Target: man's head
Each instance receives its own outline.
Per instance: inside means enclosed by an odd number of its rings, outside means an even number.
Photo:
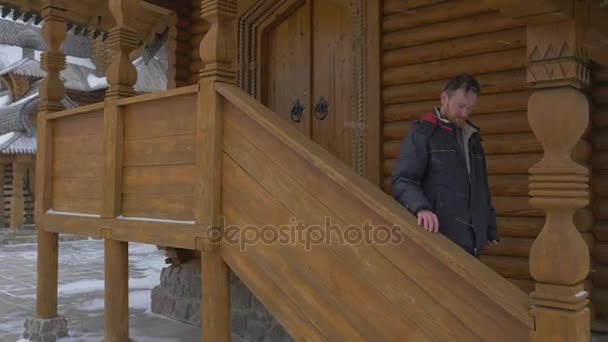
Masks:
[[[441,94],[441,112],[443,116],[451,122],[459,127],[463,127],[472,109],[476,103],[477,97],[480,91],[479,82],[474,78],[467,74],[460,74],[447,82]]]

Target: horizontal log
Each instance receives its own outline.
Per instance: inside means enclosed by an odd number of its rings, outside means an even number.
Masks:
[[[608,85],[599,85],[595,87],[594,87],[592,91],[592,99],[595,105],[604,105],[608,104]]]
[[[424,63],[461,57],[514,49],[521,48],[525,48],[526,42],[525,28],[515,28],[496,32],[484,33],[478,35],[463,37],[459,37],[454,39],[427,44],[422,47],[418,46],[386,51],[382,57],[382,63],[385,68]]]
[[[399,67],[393,67],[384,69],[382,76],[383,86],[390,86],[407,84],[426,81],[447,79],[459,73],[463,70],[475,75],[480,74],[504,71],[518,69],[523,69],[527,65],[526,50],[521,48],[503,51],[493,52],[479,55],[467,56],[421,64],[417,64]]]
[[[529,294],[530,293],[534,290],[535,283],[533,280],[527,279],[519,279],[507,278],[507,280],[514,284],[516,286],[524,292]]]
[[[479,96],[477,103],[473,110],[474,115],[488,113],[495,113],[517,111],[526,111],[528,101],[531,91],[520,91],[516,92],[495,94],[483,95]],[[394,104],[385,106],[383,115],[384,121],[409,121],[418,119],[422,117],[426,114],[432,111],[433,107],[437,105],[438,101],[423,101],[400,104]]]
[[[608,153],[595,153],[593,156],[593,162],[592,164],[594,169],[599,170],[608,170]]]
[[[191,63],[190,58],[186,55],[176,54],[175,57],[175,65],[177,66],[186,68],[189,67],[190,63]]]
[[[448,79],[442,79],[442,80],[387,87],[383,89],[383,100],[385,104],[403,103],[427,100],[438,100],[441,92]],[[521,69],[478,75],[476,77],[480,85],[482,95],[526,90],[526,71],[522,67]]]
[[[482,137],[493,134],[519,133],[531,131],[529,125],[526,112],[507,112],[505,113],[498,113],[477,115],[473,115],[471,120],[476,126],[480,127]],[[385,140],[401,140],[406,135],[414,121],[392,121],[386,122],[383,126],[383,136]]]
[[[383,14],[389,14],[402,12],[406,12],[422,6],[427,6],[446,2],[448,0],[411,0],[407,1],[399,0],[383,0]]]
[[[492,195],[499,196],[499,195],[516,196],[528,196],[528,174],[522,174],[520,175],[489,175],[488,180],[490,188]]]
[[[608,242],[605,242],[597,241],[593,249],[593,258],[594,256],[596,262],[603,265],[608,265]]]
[[[528,196],[493,196],[492,200],[497,216],[512,216],[535,217],[542,217],[545,215],[543,211],[539,209],[531,207]]]
[[[392,32],[385,34],[383,38],[383,49],[388,50],[423,44],[466,36],[470,36],[482,33],[507,29],[521,26],[506,16],[497,12],[492,12],[475,16],[440,23]]]
[[[484,136],[482,143],[486,154],[490,155],[497,154],[529,153],[540,152],[544,152],[534,133],[530,132],[528,133],[520,133],[504,134],[488,135]]]
[[[188,55],[191,53],[192,49],[192,48],[189,43],[180,42],[176,42],[175,48],[175,52],[179,54]]]
[[[497,224],[499,236],[504,237],[536,238],[540,232],[545,222],[545,218],[523,217],[501,216],[497,216]]]
[[[187,69],[183,68],[177,68],[176,66],[175,71],[175,78],[177,79],[184,80],[188,79],[192,76],[191,72]]]
[[[607,242],[608,244],[608,221],[598,221],[593,228],[593,232],[595,236],[596,239],[601,242]]]
[[[391,32],[444,21],[480,14],[488,11],[484,6],[480,6],[479,2],[475,0],[461,0],[459,1],[451,1],[431,6],[427,6],[414,11],[402,11],[398,13],[385,16],[382,23],[382,32]]]
[[[594,302],[596,316],[600,317],[604,317],[608,316],[608,288],[603,288],[595,286],[593,292],[593,304]]]
[[[488,174],[524,174],[528,173],[529,168],[540,161],[544,154],[533,153],[531,154],[521,154],[499,155],[487,155],[486,158]]]
[[[602,106],[600,107],[599,107],[591,113],[591,119],[595,128],[608,128],[608,106]]]
[[[591,75],[594,81],[599,82],[604,81],[608,81],[608,67],[606,66],[600,65],[596,65],[596,67],[592,70],[592,74]]]
[[[608,197],[595,197],[593,203],[594,201],[593,206],[594,212],[596,216],[596,219],[601,220],[608,220]]]
[[[608,171],[602,170],[598,170],[594,172],[593,177],[593,185],[592,185],[595,195],[600,196],[608,197]]]
[[[502,237],[497,245],[487,247],[482,254],[487,255],[498,255],[503,256],[524,257],[528,258],[530,249],[534,241],[534,238],[524,238]]]
[[[608,288],[608,265],[598,263],[596,259],[596,264],[593,268],[592,266],[591,277],[595,288]],[[597,243],[596,246],[597,249]]]
[[[197,22],[193,22],[190,28],[190,33],[193,35],[201,34],[205,33],[209,30],[210,26],[210,24],[206,21],[201,20]]]
[[[605,153],[608,153],[608,129],[605,129],[601,130],[597,130],[593,135],[593,146],[595,150],[598,150],[605,151]]]
[[[185,30],[178,30],[178,31],[175,38],[178,41],[189,41],[191,38],[191,34],[189,31]]]
[[[532,279],[529,270],[529,258],[500,256],[482,255],[481,257],[481,261],[496,272],[504,277],[519,279]]]

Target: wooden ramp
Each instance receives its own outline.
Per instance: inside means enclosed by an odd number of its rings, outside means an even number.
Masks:
[[[296,340],[453,341],[523,341],[528,340],[532,323],[528,310],[528,296],[504,279],[440,235],[432,235],[417,227],[413,218],[387,195],[357,175],[319,146],[304,138],[292,127],[235,86],[217,84],[216,88],[227,101],[223,102],[224,126],[223,136],[222,213],[225,218],[226,239],[219,249],[230,267],[269,309]],[[303,239],[294,238],[297,232],[304,232]]]
[[[205,251],[210,225],[202,221],[196,205],[212,192],[201,184],[219,185],[203,175],[212,165],[200,156],[213,138],[221,145],[221,216],[225,234],[216,254],[203,254],[203,278],[217,282],[209,287],[224,294],[206,297],[212,306],[226,297],[222,289],[224,271],[205,273],[205,265],[215,265],[206,255],[219,255],[296,340],[363,341],[528,341],[532,326],[527,295],[440,235],[428,233],[417,227],[413,217],[389,196],[358,175],[236,86],[217,83],[214,91],[223,126],[223,135],[212,138],[201,127],[199,107],[210,96],[196,85],[151,95],[138,96],[51,114],[41,121],[41,136],[40,175],[40,229],[43,234],[70,233],[106,239],[106,336],[128,336],[127,242],[138,242]],[[56,241],[41,246],[40,258],[39,289],[49,300],[40,304],[50,318],[56,311],[56,247],[45,251],[44,246],[56,246]]]

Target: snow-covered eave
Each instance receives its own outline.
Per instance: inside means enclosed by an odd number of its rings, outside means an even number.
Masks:
[[[21,66],[29,60],[30,59],[26,57],[21,59],[5,68],[1,70],[0,71],[0,76],[10,73]]]

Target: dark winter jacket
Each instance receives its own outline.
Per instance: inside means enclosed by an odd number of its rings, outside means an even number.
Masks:
[[[439,111],[427,114],[422,120],[415,122],[401,144],[400,156],[395,165],[391,179],[393,197],[414,214],[424,209],[434,212],[439,219],[439,231],[471,254],[478,255],[489,240],[498,240],[495,213],[493,208],[488,184],[485,159],[478,128],[469,123],[464,136],[462,148],[457,139],[457,127],[439,116]]]

